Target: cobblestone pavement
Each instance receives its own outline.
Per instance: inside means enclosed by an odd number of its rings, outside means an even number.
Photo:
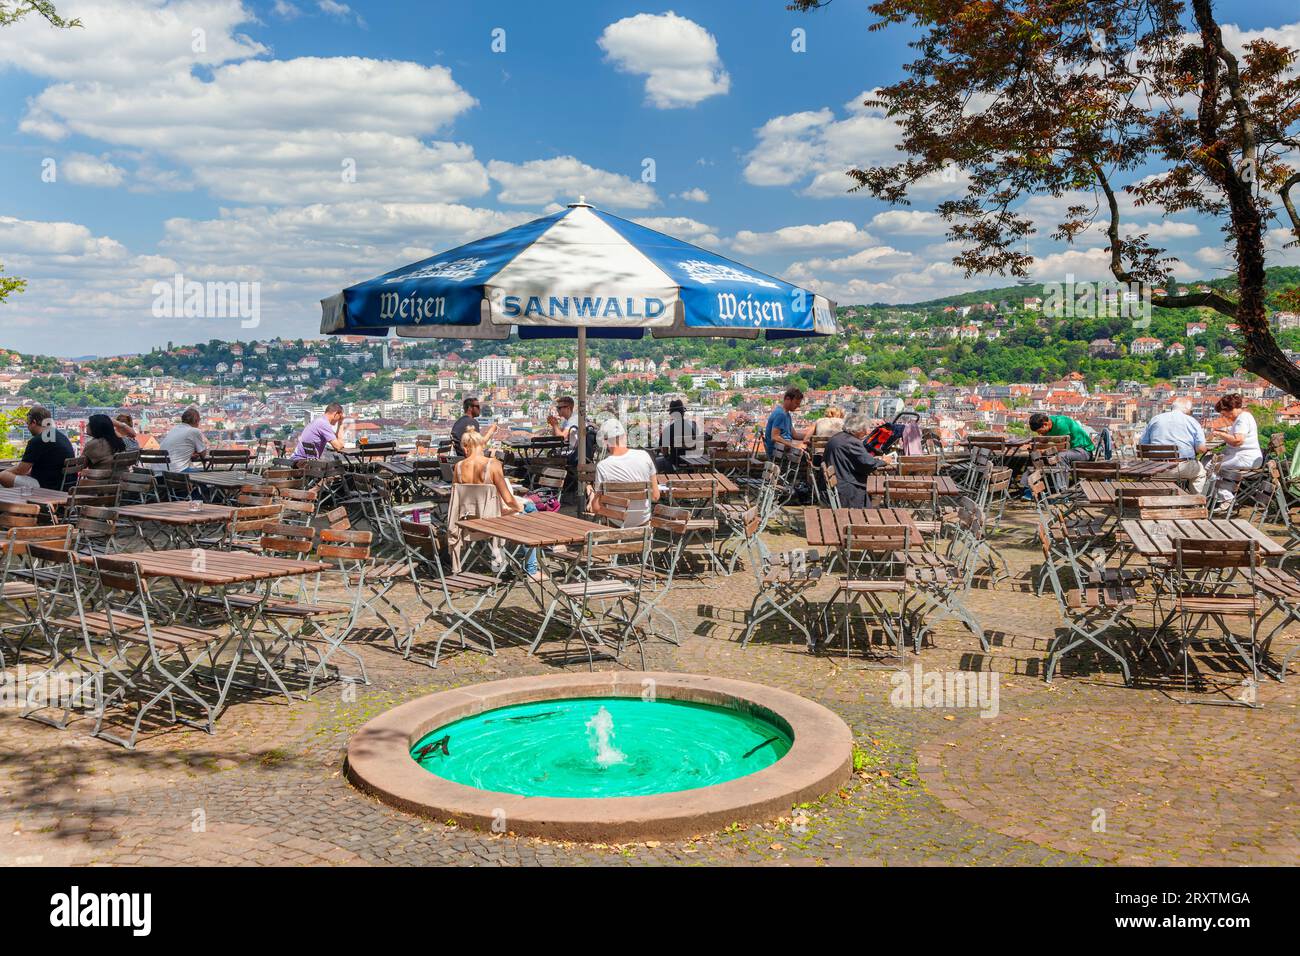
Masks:
[[[487,679],[556,672],[561,648],[547,646],[533,658],[512,641],[495,657],[451,648],[438,670],[400,659],[380,637],[360,647],[373,681],[369,686],[328,685],[307,703],[266,696],[241,699],[220,720],[215,737],[187,728],[160,728],[131,753],[89,736],[85,718],[63,731],[20,719],[12,706],[0,709],[0,862],[15,864],[467,865],[668,864],[1261,864],[1300,862],[1300,775],[1296,762],[1298,670],[1293,664],[1288,682],[1263,681],[1257,709],[1179,703],[1182,683],[1152,671],[1127,688],[1114,671],[1088,656],[1069,665],[1051,686],[1041,680],[1044,649],[1060,619],[1053,598],[1037,598],[1024,582],[1032,559],[1023,512],[1014,514],[995,535],[1020,578],[971,595],[970,604],[993,639],[989,654],[961,627],[944,623],[921,654],[890,661],[883,645],[811,656],[786,629],[763,629],[745,649],[736,640],[756,585],[748,572],[674,590],[666,604],[683,626],[683,645],[647,644],[647,667],[719,675],[777,685],[829,706],[853,727],[859,771],[847,787],[802,810],[808,819],[731,828],[686,841],[607,845],[558,843],[483,833],[405,815],[355,791],[341,774],[348,735],[373,716],[412,697]],[[893,706],[900,668],[913,680],[918,663],[928,672],[980,671],[998,674],[997,709]],[[1229,700],[1244,675],[1230,660],[1207,653],[1197,663],[1220,692],[1196,697]],[[519,607],[503,610],[523,628],[534,618]],[[798,538],[778,532],[773,546],[794,546]],[[1298,639],[1290,632],[1277,641],[1283,651]]]

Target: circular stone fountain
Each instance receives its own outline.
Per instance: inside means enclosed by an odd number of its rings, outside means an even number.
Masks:
[[[669,672],[607,672],[512,679],[470,686],[419,698],[373,719],[354,735],[348,747],[347,774],[355,785],[394,807],[430,818],[502,832],[561,839],[604,841],[682,837],[788,814],[794,804],[814,799],[846,782],[852,769],[852,734],[842,720],[828,709],[791,693],[748,682]]]

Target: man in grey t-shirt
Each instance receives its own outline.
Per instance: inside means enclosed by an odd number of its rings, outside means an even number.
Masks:
[[[169,470],[175,472],[200,470],[192,466],[196,463],[201,463],[206,454],[208,446],[202,433],[197,427],[200,420],[199,412],[191,406],[182,414],[180,423],[174,426],[159,442],[160,449],[169,453]]]

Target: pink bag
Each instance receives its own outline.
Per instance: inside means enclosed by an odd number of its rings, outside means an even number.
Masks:
[[[542,489],[524,496],[533,503],[539,513],[560,511],[560,499],[551,489]]]

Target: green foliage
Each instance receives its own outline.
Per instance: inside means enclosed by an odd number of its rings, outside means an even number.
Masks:
[[[0,0],[0,26],[7,26],[33,13],[39,14],[52,26],[59,28],[75,28],[83,25],[77,17],[68,21],[59,15],[52,0]]]
[[[346,385],[319,391],[314,395],[314,400],[322,405],[334,402],[344,403],[348,402],[383,401],[391,396],[394,377],[391,372],[380,372],[370,379],[358,381],[350,387]]]
[[[10,294],[20,293],[26,289],[26,280],[16,277],[11,277],[0,275],[0,302],[4,302]],[[0,265],[0,273],[3,273],[3,265]]]
[[[26,439],[21,436],[27,429],[26,422],[29,406],[21,406],[11,411],[6,415],[0,415],[0,458],[10,459],[20,457],[25,447]],[[15,436],[14,440],[9,439],[11,435]]]
[[[126,392],[101,383],[85,383],[56,376],[46,377],[34,377],[20,389],[20,395],[53,410],[62,407],[104,407],[120,405]]]

